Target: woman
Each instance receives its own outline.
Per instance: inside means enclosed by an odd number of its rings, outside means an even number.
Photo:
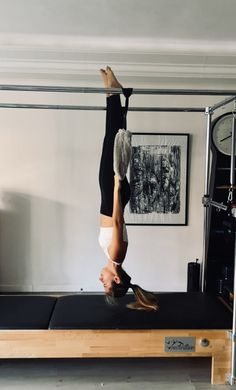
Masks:
[[[101,212],[99,242],[107,257],[107,265],[103,268],[99,279],[102,283],[109,303],[114,303],[115,299],[124,296],[130,287],[133,291],[136,299],[134,303],[127,305],[130,308],[142,310],[157,310],[158,307],[155,295],[142,289],[137,285],[131,283],[131,277],[123,270],[122,265],[126,255],[128,244],[127,232],[123,215],[125,207],[130,198],[130,187],[126,177],[122,178],[112,170],[114,161],[113,156],[114,143],[118,138],[117,134],[124,126],[126,113],[121,106],[120,98],[120,94],[107,94],[107,101],[106,127],[99,173],[99,181],[101,193]],[[120,88],[124,91],[121,85],[116,78],[110,67],[101,70],[101,75],[104,82],[105,88]]]

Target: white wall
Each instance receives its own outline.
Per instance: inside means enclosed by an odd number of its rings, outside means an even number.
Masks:
[[[0,109],[0,291],[103,291],[98,279],[100,269],[106,262],[97,241],[99,226],[99,204],[98,169],[105,122],[105,112]],[[205,130],[205,114],[185,113],[130,113],[128,115],[128,128],[135,132],[172,132],[191,133],[190,152],[188,226],[128,226],[130,244],[124,266],[133,278],[133,282],[153,291],[186,291],[187,263],[202,257],[203,221],[202,199],[204,183]],[[1,101],[34,102],[42,103],[104,105],[106,98],[102,95],[78,95],[1,92]],[[222,99],[218,97],[139,96],[131,97],[131,106],[206,106]],[[171,87],[186,88],[215,87],[202,81],[193,85],[189,80],[181,84],[172,82]],[[170,87],[170,85],[160,84],[131,85],[135,87]],[[54,81],[46,80],[48,85]],[[38,84],[33,79],[31,84]],[[56,83],[62,86],[63,81]]]

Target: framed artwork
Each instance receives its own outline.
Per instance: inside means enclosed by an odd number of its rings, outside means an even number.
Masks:
[[[128,174],[131,190],[131,198],[125,210],[125,220],[127,225],[187,225],[187,204],[188,170],[188,156],[189,134],[149,133],[133,133],[132,138],[132,155]]]

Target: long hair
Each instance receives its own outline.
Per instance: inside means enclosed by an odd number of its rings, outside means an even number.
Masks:
[[[117,273],[120,279],[121,283],[117,284],[113,280],[111,290],[106,296],[107,303],[112,304],[116,304],[118,298],[125,296],[129,288],[133,290],[135,298],[135,301],[131,303],[126,305],[130,309],[142,310],[151,311],[156,311],[159,309],[156,296],[152,293],[143,289],[139,286],[131,283],[131,278],[120,266],[117,270]]]

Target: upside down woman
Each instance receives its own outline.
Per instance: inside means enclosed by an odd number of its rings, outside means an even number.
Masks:
[[[129,142],[130,133],[123,130],[125,121],[126,111],[122,108],[119,94],[107,94],[106,128],[100,165],[99,177],[99,181],[101,193],[100,226],[99,242],[107,257],[107,264],[102,270],[99,280],[102,282],[108,303],[114,303],[116,299],[125,295],[130,288],[133,290],[136,301],[128,305],[129,308],[149,311],[158,309],[157,301],[155,295],[147,291],[143,290],[140,286],[131,283],[131,278],[125,271],[122,266],[126,255],[128,244],[128,240],[126,227],[124,219],[124,209],[130,198],[130,187],[127,179],[125,175],[129,161],[129,151],[127,145]],[[110,67],[101,70],[101,75],[104,82],[105,88],[121,88],[126,96],[126,103],[128,98],[121,85],[116,78]],[[116,170],[116,174],[114,170],[114,143],[115,145],[115,158],[117,153]],[[119,150],[126,144],[127,151]]]

